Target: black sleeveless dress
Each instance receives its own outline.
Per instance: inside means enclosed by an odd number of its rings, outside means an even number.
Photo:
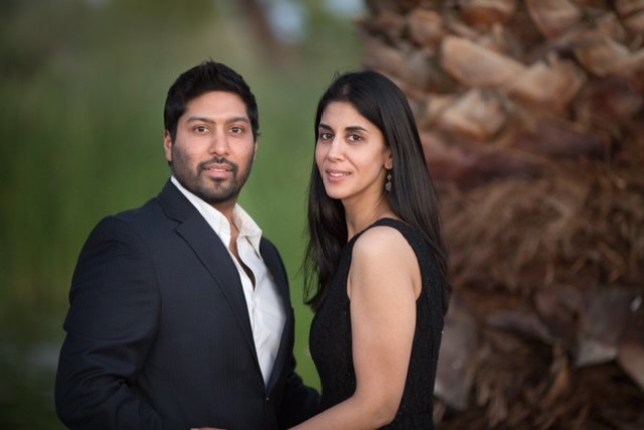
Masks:
[[[408,374],[400,407],[394,420],[384,429],[433,429],[433,394],[439,349],[444,319],[443,308],[444,280],[433,260],[430,247],[414,229],[403,222],[392,219],[381,219],[368,228],[379,226],[388,226],[396,229],[406,238],[417,256],[422,276],[422,290],[416,304],[417,319]],[[343,250],[338,270],[312,322],[310,334],[310,351],[320,377],[322,390],[321,407],[325,410],[349,398],[356,390],[356,379],[353,365],[350,312],[350,302],[346,292],[353,247],[360,233],[349,241]]]

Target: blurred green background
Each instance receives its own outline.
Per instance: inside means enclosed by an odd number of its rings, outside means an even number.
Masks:
[[[1,0],[0,7],[0,154],[4,163],[0,176],[0,429],[61,429],[53,408],[53,383],[71,275],[80,249],[91,228],[105,215],[138,206],[158,193],[169,174],[162,150],[163,125],[162,112],[166,90],[179,73],[208,58],[224,62],[243,74],[258,97],[262,135],[255,169],[242,195],[242,203],[281,250],[291,277],[292,294],[298,320],[296,350],[300,372],[310,385],[319,385],[308,352],[308,328],[312,313],[302,305],[302,278],[300,269],[304,248],[305,197],[313,149],[313,116],[317,100],[335,72],[359,68],[362,52],[353,19],[360,13],[360,1],[286,1],[191,0],[184,2],[157,0]],[[262,3],[261,14],[252,13]]]

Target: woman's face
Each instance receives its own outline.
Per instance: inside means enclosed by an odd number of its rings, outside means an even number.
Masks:
[[[371,196],[380,199],[384,191],[384,187],[387,171],[393,164],[391,153],[379,128],[364,117],[348,102],[330,102],[323,112],[318,126],[315,156],[316,164],[324,184],[326,192],[331,198],[342,200],[346,202],[366,196]]]

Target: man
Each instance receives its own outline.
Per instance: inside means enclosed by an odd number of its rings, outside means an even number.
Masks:
[[[294,321],[286,272],[277,249],[261,235],[261,230],[236,202],[239,194],[249,175],[257,148],[258,114],[255,98],[242,77],[223,64],[208,61],[183,73],[168,90],[164,114],[165,126],[164,149],[173,174],[159,195],[140,208],[103,219],[91,233],[79,257],[70,292],[70,308],[65,323],[66,336],[60,355],[55,394],[57,411],[62,421],[71,429],[185,429],[203,427],[250,430],[287,428],[316,413],[319,394],[304,385],[294,370]]]

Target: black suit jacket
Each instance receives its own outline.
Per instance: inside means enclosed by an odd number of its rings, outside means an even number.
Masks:
[[[226,247],[199,213],[172,183],[168,182],[159,196],[140,208],[103,219],[91,233],[80,255],[70,289],[70,307],[64,326],[67,333],[61,350],[55,390],[56,407],[61,420],[71,429],[183,429],[205,426],[244,430],[279,429],[298,423],[317,412],[318,394],[305,386],[294,370],[294,320],[286,272],[276,248],[265,238],[261,243],[261,253],[275,281],[282,298],[286,321],[279,350],[268,385],[264,384],[256,354],[240,278]]]

